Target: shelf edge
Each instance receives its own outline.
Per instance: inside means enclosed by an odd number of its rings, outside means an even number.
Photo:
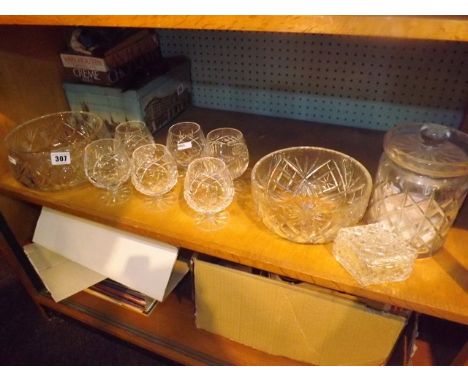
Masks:
[[[42,16],[18,16],[0,16],[0,24],[9,25],[85,26],[120,27],[146,27],[178,29],[217,30],[321,34],[360,36],[392,38],[460,41],[468,41],[468,19],[462,16],[456,17],[426,16],[307,16],[303,15],[263,16],[224,15],[220,16],[120,16],[86,15]]]

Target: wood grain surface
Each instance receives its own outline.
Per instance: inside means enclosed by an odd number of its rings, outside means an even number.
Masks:
[[[216,230],[210,230],[197,222],[197,217],[183,200],[181,177],[174,190],[159,201],[148,199],[135,191],[127,202],[118,206],[109,206],[102,202],[103,191],[86,184],[71,190],[62,192],[41,192],[28,189],[17,182],[6,167],[6,155],[2,152],[1,159],[0,191],[13,197],[49,207],[178,246],[291,277],[332,289],[390,304],[438,317],[468,324],[468,258],[466,248],[468,241],[468,233],[462,217],[458,228],[451,229],[444,247],[431,258],[418,260],[409,279],[404,282],[391,283],[368,287],[362,287],[340,266],[331,253],[332,244],[322,245],[298,244],[285,240],[269,231],[255,214],[249,185],[250,168],[261,156],[280,148],[301,145],[315,145],[342,151],[361,161],[374,175],[381,152],[382,132],[244,114],[196,108],[191,108],[180,116],[178,120],[192,120],[200,123],[206,132],[219,126],[231,126],[243,131],[251,153],[251,163],[246,173],[236,183],[236,198],[227,210],[228,218],[225,224]],[[157,139],[163,143],[167,129],[160,131]],[[465,217],[467,211],[460,211]]]
[[[68,109],[68,104],[62,86],[62,72],[60,60],[58,53],[64,46],[64,28],[30,27],[16,27],[0,26],[0,137],[17,124],[41,115]]]
[[[200,29],[276,32],[365,36],[422,39],[462,41],[468,41],[468,23],[466,17],[451,17],[429,16],[424,17],[408,16],[295,16],[291,15],[277,16],[241,16],[237,15],[221,16],[95,16],[76,15],[78,16],[0,16],[0,24],[21,25],[115,26],[128,27],[148,27],[178,29]]]

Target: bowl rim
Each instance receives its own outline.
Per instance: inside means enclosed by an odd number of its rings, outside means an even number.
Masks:
[[[245,138],[241,130],[231,127],[218,127],[208,132],[206,136],[207,142],[209,143],[213,142],[211,140],[213,134],[223,130],[229,131],[235,135],[235,138],[241,141]],[[238,142],[234,143],[229,143],[226,145],[232,145],[237,143]]]
[[[135,153],[139,154],[136,152],[139,151],[144,151],[141,149],[145,148],[146,149],[150,147],[151,147],[155,149],[160,149],[165,153],[163,154],[169,155],[175,162],[175,160],[172,155],[164,144],[158,143],[149,143],[144,145],[143,145],[136,148],[133,152],[131,158],[132,161],[135,160]]]
[[[339,151],[331,149],[318,146],[295,146],[277,150],[267,154],[258,160],[252,169],[251,176],[251,183],[252,187],[255,187],[263,190],[264,188],[258,181],[256,178],[257,169],[262,163],[276,154],[296,150],[301,150],[324,151],[335,154],[337,154],[345,158],[350,159],[353,163],[357,164],[357,167],[361,169],[364,175],[367,180],[368,185],[366,195],[370,195],[372,191],[373,185],[372,177],[366,167],[359,161],[353,157],[349,155]]]
[[[130,127],[139,126],[136,128],[140,130],[138,131],[142,131],[145,132],[145,130],[149,132],[148,128],[145,122],[140,120],[131,120],[123,122],[122,122],[118,124],[115,128],[115,133],[123,133],[123,134],[131,132],[132,131],[125,130]]]
[[[221,166],[223,171],[224,170],[228,170],[226,163],[222,160],[222,159],[210,156],[202,156],[204,157],[197,158],[191,161],[188,166],[187,170],[187,174],[193,171],[193,167],[199,162],[207,161],[211,161],[215,162]]]
[[[177,122],[171,125],[168,130],[167,137],[169,138],[170,135],[174,133],[172,132],[178,127],[185,124],[195,127],[195,129],[193,133],[196,134],[200,132],[203,137],[204,135],[201,125],[199,123],[192,121],[179,121],[181,122]]]
[[[98,115],[96,113],[83,111],[61,111],[47,114],[28,120],[18,125],[11,130],[7,133],[3,140],[7,147],[8,152],[12,153],[21,154],[40,154],[45,152],[44,150],[40,151],[31,151],[17,150],[9,147],[8,143],[12,136],[20,130],[26,126],[53,116],[66,115],[73,115],[71,114],[80,115],[85,115],[92,116],[99,124],[99,130],[103,127],[104,123],[103,119]]]

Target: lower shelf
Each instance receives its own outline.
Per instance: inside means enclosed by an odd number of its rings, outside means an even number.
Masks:
[[[270,355],[227,339],[196,328],[194,317],[194,306],[187,294],[172,294],[165,302],[160,304],[150,316],[145,316],[127,309],[84,292],[75,295],[61,303],[56,303],[46,295],[38,295],[34,298],[41,305],[50,309],[71,317],[86,324],[115,336],[123,340],[180,363],[188,365],[304,365],[299,362],[287,358]]]

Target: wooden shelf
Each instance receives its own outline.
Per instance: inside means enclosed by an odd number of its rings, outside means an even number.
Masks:
[[[77,25],[92,26],[148,27],[177,29],[222,30],[278,32],[363,36],[439,40],[462,41],[468,41],[468,21],[467,17],[415,16],[239,16],[234,16],[0,16],[0,24],[11,25],[52,25],[73,26]]]
[[[178,295],[174,293],[163,303],[159,304],[151,315],[147,316],[128,310],[118,305],[99,298],[85,292],[81,292],[57,304],[49,297],[37,293],[34,297],[36,302],[43,306],[71,317],[91,326],[104,331],[121,339],[185,365],[303,365],[303,363],[283,357],[268,354],[203,330],[197,329],[195,325],[194,306],[186,292]],[[184,289],[188,292],[190,279],[186,279],[178,290]]]
[[[247,172],[236,184],[236,198],[227,211],[229,215],[227,223],[217,231],[208,231],[197,225],[194,213],[190,210],[182,197],[182,180],[171,193],[158,204],[149,201],[135,191],[129,201],[117,207],[107,206],[101,202],[102,191],[87,184],[69,191],[50,193],[33,191],[19,184],[6,168],[6,154],[1,155],[0,190],[7,195],[37,204],[49,207],[192,250],[284,275],[332,289],[390,304],[438,317],[462,323],[468,324],[468,259],[465,254],[468,237],[467,227],[451,228],[445,246],[433,257],[416,261],[412,276],[404,282],[367,287],[359,286],[331,255],[331,245],[310,245],[293,243],[279,237],[268,230],[256,217],[250,191],[250,169],[261,156],[280,148],[301,145],[316,145],[342,151],[361,161],[374,175],[382,149],[382,132],[228,112],[196,108],[192,108],[180,115],[179,120],[193,120],[199,122],[206,132],[219,126],[233,126],[243,131],[251,152],[251,163]],[[157,138],[162,143],[165,138],[167,129],[163,129]],[[466,211],[461,211],[461,224],[467,216]]]

